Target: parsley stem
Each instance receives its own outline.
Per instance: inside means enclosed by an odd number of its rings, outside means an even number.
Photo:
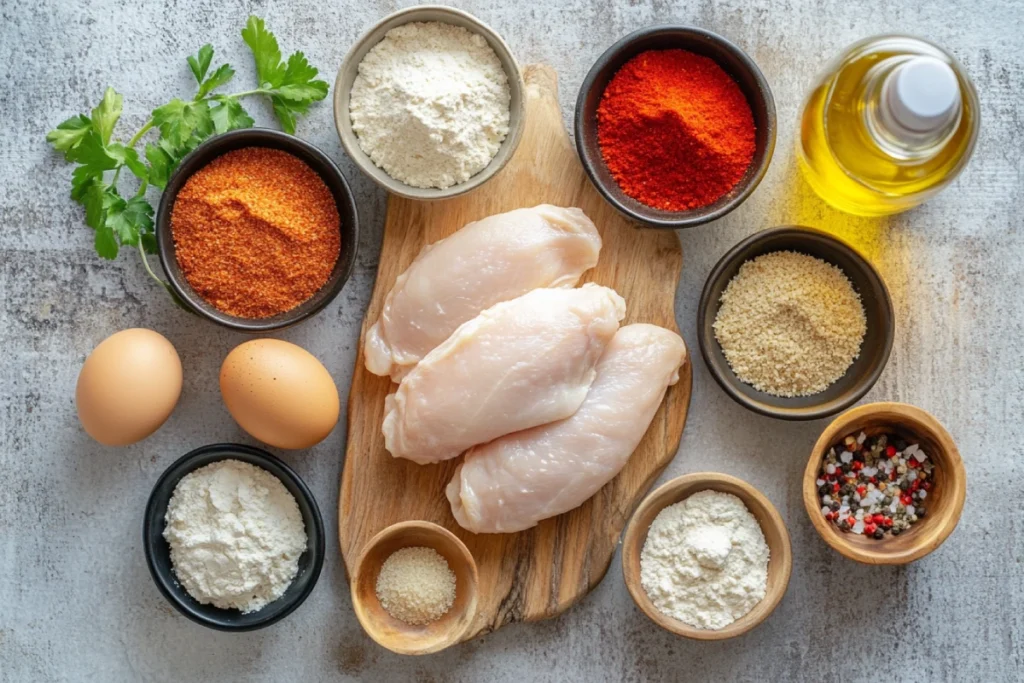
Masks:
[[[166,289],[170,286],[167,283],[157,276],[151,268],[148,261],[141,239],[138,239],[138,249],[145,268],[150,277]]]
[[[153,119],[151,117],[143,126],[128,142],[127,147],[134,148],[135,146],[142,137],[147,132],[153,127],[154,123]]]

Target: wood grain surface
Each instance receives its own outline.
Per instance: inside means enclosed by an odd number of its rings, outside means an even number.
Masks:
[[[669,390],[646,435],[621,473],[579,509],[546,521],[529,531],[503,535],[474,535],[456,524],[443,491],[459,460],[425,467],[391,457],[385,450],[381,428],[385,395],[394,388],[389,379],[372,375],[364,367],[361,343],[348,402],[348,439],[339,500],[339,540],[349,576],[364,545],[377,533],[393,523],[419,519],[433,521],[451,530],[465,542],[478,564],[480,592],[477,615],[464,640],[513,622],[543,619],[562,613],[598,584],[606,573],[622,529],[637,502],[676,453],[686,419],[691,389],[691,356],[680,372],[680,381]],[[586,177],[564,128],[557,101],[557,76],[547,66],[527,66],[525,72],[527,87],[526,127],[516,156],[496,177],[480,189],[461,197],[429,203],[390,196],[379,268],[372,298],[363,322],[361,339],[380,313],[385,296],[422,247],[447,236],[469,222],[493,214],[544,203],[582,208],[595,222],[604,241],[599,264],[582,278],[615,288],[628,302],[625,323],[650,322],[676,331],[674,299],[682,265],[681,250],[674,232],[636,229],[601,198]]]

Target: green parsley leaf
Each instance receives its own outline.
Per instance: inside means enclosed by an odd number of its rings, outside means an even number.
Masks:
[[[64,121],[47,134],[46,138],[57,151],[68,152],[77,146],[92,127],[92,120],[81,114]]]
[[[128,148],[118,143],[113,143],[107,146],[107,152],[121,164],[125,166],[139,179],[145,181],[148,179],[148,171],[146,166],[139,158],[137,151],[132,148]]]
[[[196,99],[201,99],[217,88],[229,82],[233,78],[235,71],[227,64],[223,64],[207,79],[201,85],[197,94]]]
[[[119,249],[113,230],[109,226],[103,225],[95,232],[94,246],[99,256],[105,259],[111,260],[116,259]]]
[[[155,234],[151,233],[148,233],[141,235],[140,239],[144,250],[147,254],[157,254],[158,252],[157,240]]]
[[[250,16],[246,26],[241,33],[243,39],[253,53],[260,88],[268,89],[278,87],[283,83],[285,75],[285,66],[281,63],[282,57],[275,35],[266,29],[263,20],[254,16]]]
[[[210,119],[208,103],[204,101],[194,102],[185,102],[176,98],[169,103],[154,110],[152,114],[154,123],[159,129],[161,133],[161,139],[167,141],[173,148],[184,148],[188,146],[191,137],[198,131],[202,135],[207,136],[213,132],[213,123]]]
[[[125,212],[126,217],[135,225],[140,235],[151,234],[154,229],[154,220],[153,222],[154,209],[144,197],[138,196],[132,198],[126,203]]]
[[[162,148],[152,143],[147,143],[145,150],[145,155],[150,164],[148,172],[148,179],[150,184],[162,190],[166,187],[172,169],[173,161]]]
[[[186,58],[192,72],[197,82],[202,83],[209,68],[214,52],[213,48],[211,44],[205,44],[200,49],[197,57],[190,56]]]
[[[222,97],[218,99],[219,104],[210,110],[211,118],[214,124],[216,132],[220,134],[232,130],[251,127],[255,122],[242,106],[238,99],[233,97]]]
[[[93,174],[101,174],[103,170],[109,170],[115,168],[119,162],[109,154],[98,133],[93,129],[84,134],[78,144],[67,152],[66,156],[69,160],[91,169]]]
[[[72,186],[71,197],[77,202],[84,203],[86,195],[94,182],[102,182],[102,171],[98,175],[95,169],[85,166],[79,166],[72,172]]]
[[[105,223],[115,234],[122,245],[137,246],[142,235],[153,232],[153,208],[143,197],[135,197],[127,201],[117,197],[108,209]]]
[[[92,112],[92,121],[94,129],[99,135],[104,145],[109,144],[113,129],[121,115],[123,97],[108,86],[102,100]]]
[[[294,134],[296,129],[296,120],[294,108],[288,101],[277,96],[271,97],[274,112],[284,131],[290,134]]]

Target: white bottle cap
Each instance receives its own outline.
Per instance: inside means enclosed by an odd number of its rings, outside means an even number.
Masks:
[[[959,114],[961,96],[959,85],[955,72],[947,63],[937,58],[923,56],[913,58],[901,65],[888,77],[886,85],[887,95],[886,100],[892,116],[899,125],[915,133],[935,132],[945,126]]]

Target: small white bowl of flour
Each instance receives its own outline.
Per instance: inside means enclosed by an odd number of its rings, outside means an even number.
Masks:
[[[145,552],[151,572],[159,590],[182,614],[201,624],[221,630],[241,631],[264,627],[285,617],[303,602],[317,581],[323,562],[325,544],[322,518],[310,491],[290,467],[263,450],[236,444],[218,444],[197,449],[178,460],[158,480],[147,506],[145,520]]]
[[[513,154],[522,134],[524,82],[519,68],[507,45],[493,30],[468,13],[442,6],[417,6],[388,15],[355,43],[339,68],[334,93],[335,122],[343,147],[359,168],[389,192],[414,199],[439,199],[455,196],[480,186],[501,169]]]
[[[639,505],[623,539],[623,567],[626,584],[637,605],[657,624],[676,634],[700,640],[715,640],[733,637],[749,631],[769,615],[785,593],[792,567],[790,540],[783,521],[774,507],[760,492],[737,478],[715,473],[699,473],[676,478],[653,492]]]

